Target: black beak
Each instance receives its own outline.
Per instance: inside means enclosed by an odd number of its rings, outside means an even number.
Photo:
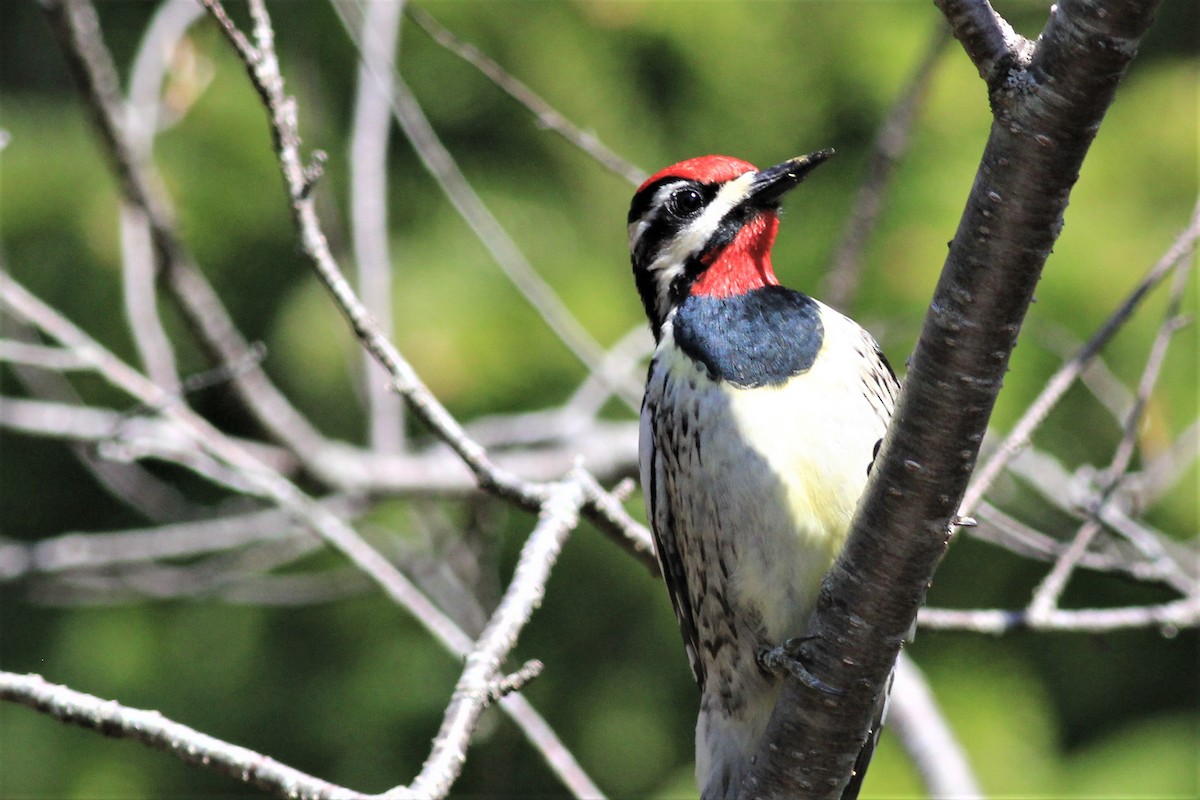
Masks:
[[[761,209],[773,208],[786,193],[800,184],[807,175],[817,166],[835,154],[833,149],[824,149],[810,154],[794,158],[756,173],[744,202]]]

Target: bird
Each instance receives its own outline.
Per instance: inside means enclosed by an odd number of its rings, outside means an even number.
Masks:
[[[655,340],[639,418],[639,471],[656,553],[701,695],[696,731],[696,778],[702,800],[733,800],[738,794],[782,688],[782,678],[767,667],[763,653],[803,636],[822,581],[842,546],[892,414],[900,384],[875,339],[854,321],[808,295],[780,285],[770,261],[783,197],[833,154],[828,148],[761,170],[740,159],[713,154],[681,161],[650,176],[635,192],[627,219],[633,278]],[[855,798],[882,721],[877,718],[843,798]]]

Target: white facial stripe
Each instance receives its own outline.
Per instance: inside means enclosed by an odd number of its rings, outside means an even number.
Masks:
[[[747,173],[722,185],[717,194],[700,215],[679,232],[676,236],[669,240],[650,266],[651,270],[667,269],[673,265],[681,267],[689,258],[700,251],[716,231],[725,215],[745,198],[754,179],[754,173]]]
[[[755,177],[755,173],[749,172],[722,185],[715,197],[699,216],[668,241],[647,268],[655,278],[657,309],[661,318],[666,318],[671,308],[670,290],[673,283],[683,272],[688,259],[700,252],[716,231],[726,214],[744,200]],[[660,209],[680,183],[671,183],[656,192],[654,206]],[[638,239],[644,231],[648,223],[638,223],[642,226],[636,233]],[[631,241],[636,241],[635,236],[631,229]]]
[[[680,179],[664,185],[656,191],[650,209],[655,213],[664,206],[673,192],[689,183]],[[630,251],[633,252],[645,231],[650,227],[651,221],[657,214],[649,213],[639,220],[629,223],[629,241]]]

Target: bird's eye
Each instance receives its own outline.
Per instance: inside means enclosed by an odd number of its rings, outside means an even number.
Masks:
[[[668,201],[668,209],[675,217],[689,217],[696,213],[703,204],[703,199],[699,191],[693,188],[684,188],[673,192]]]

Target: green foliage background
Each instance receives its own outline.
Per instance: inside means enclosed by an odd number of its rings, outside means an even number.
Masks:
[[[911,2],[445,2],[421,4],[576,121],[648,171],[688,156],[722,151],[763,165],[829,145],[840,154],[790,200],[774,260],[784,283],[815,290],[839,236],[875,129],[921,57],[940,17],[932,4]],[[379,791],[412,776],[426,753],[459,668],[403,613],[375,594],[301,609],[229,605],[205,601],[55,608],[11,584],[0,586],[0,665],[163,714],[344,785]],[[1102,636],[921,634],[912,647],[990,794],[1001,796],[1198,796],[1197,636],[1143,631]],[[179,209],[183,236],[248,337],[268,344],[267,370],[326,434],[363,439],[356,345],[298,256],[261,108],[226,44],[207,21],[190,34],[199,91],[183,120],[158,140],[157,159]],[[1197,192],[1197,6],[1167,0],[1088,158],[993,421],[1001,431],[1011,425],[1059,362],[1044,344],[1052,337],[1089,335],[1185,225]],[[517,655],[547,664],[528,693],[603,788],[616,798],[694,796],[691,768],[695,697],[665,592],[641,567],[585,525],[570,542]],[[400,68],[466,174],[537,267],[600,342],[613,343],[642,319],[626,263],[624,219],[631,187],[546,131],[490,83],[406,22]],[[134,358],[121,313],[116,189],[35,3],[5,0],[0,5],[0,125],[12,138],[0,155],[0,249],[13,275],[125,358]],[[391,234],[396,270],[397,342],[441,399],[461,418],[560,403],[585,373],[500,274],[398,135],[391,151]],[[910,350],[985,142],[990,119],[984,86],[959,47],[947,47],[872,245],[863,290],[851,311],[878,334],[897,367]],[[64,726],[22,708],[0,704],[0,796],[8,798],[234,797],[253,792],[144,748]],[[317,0],[273,3],[285,77],[299,101],[305,144],[331,155],[319,193],[324,220],[341,257],[346,255],[346,150],[357,60],[330,8]],[[146,524],[95,486],[64,446],[0,431],[0,535],[23,540]],[[930,593],[932,605],[1020,608],[1045,569],[964,537],[955,544]],[[455,796],[555,796],[561,789],[506,718],[491,713],[477,738]],[[1159,452],[1197,416],[1197,341],[1193,327],[1176,338],[1140,441],[1146,453]],[[1036,441],[1071,467],[1106,463],[1120,432],[1084,390],[1075,389]],[[1107,350],[1108,365],[1129,385],[1136,381],[1165,302],[1157,295]],[[154,5],[132,1],[100,3],[105,33],[125,71]],[[1080,576],[1065,597],[1067,606],[1153,602],[1165,593],[1107,576]],[[870,797],[916,797],[921,784],[887,735],[864,789]],[[1154,524],[1182,539],[1198,530],[1194,465],[1174,494],[1149,514]],[[506,578],[531,517],[486,503],[486,532]],[[406,503],[376,508],[367,524],[412,546],[423,546]],[[1014,484],[1004,489],[1004,506],[1063,536],[1071,529]],[[196,397],[198,408],[228,428],[254,433],[218,387]],[[1033,37],[1046,17],[1047,3],[998,3],[1020,32]],[[88,400],[126,408],[127,400],[86,377],[78,385]],[[440,510],[456,525],[477,511],[446,503]],[[181,348],[186,371],[205,368],[196,350]],[[4,392],[22,392],[1,368]],[[305,567],[337,563],[326,554]]]

